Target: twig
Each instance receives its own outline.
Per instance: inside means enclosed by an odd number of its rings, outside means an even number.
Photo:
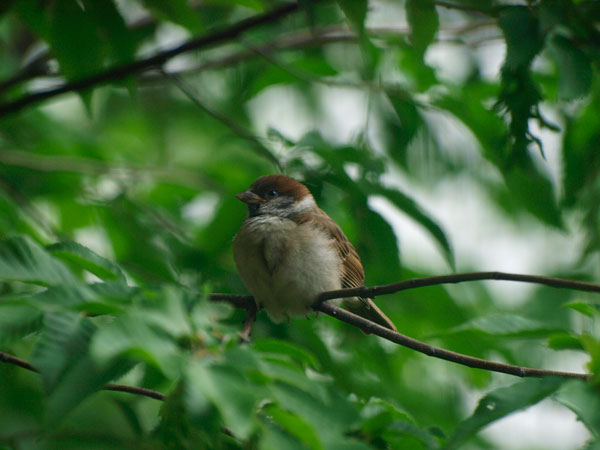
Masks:
[[[201,101],[197,93],[192,91],[192,88],[185,84],[177,74],[171,74],[161,70],[164,76],[172,81],[190,101],[212,117],[222,123],[234,132],[239,137],[250,142],[255,149],[263,156],[272,162],[279,170],[283,169],[282,165],[273,153],[257,137],[225,115],[211,108]]]
[[[210,187],[222,193],[224,188],[208,177],[200,173],[176,167],[167,167],[136,165],[125,165],[89,158],[81,158],[66,156],[53,156],[30,153],[30,152],[2,149],[0,153],[0,163],[45,172],[69,172],[93,175],[101,175],[110,173],[127,175],[127,178],[149,175],[161,181],[197,188]]]
[[[326,292],[320,295],[317,304],[326,300],[356,296],[373,298],[379,295],[384,295],[406,290],[429,286],[444,284],[452,284],[470,281],[493,280],[501,280],[521,282],[540,284],[558,288],[564,288],[583,291],[600,293],[600,285],[579,281],[551,277],[495,272],[477,272],[446,275],[411,279],[395,283],[385,285],[370,287],[363,287],[348,289],[344,289]]]
[[[166,62],[176,56],[194,50],[204,48],[239,37],[244,32],[255,27],[276,21],[298,10],[298,3],[289,3],[264,14],[253,16],[238,22],[230,27],[206,36],[192,39],[176,47],[158,53],[152,56],[125,64],[114,66],[91,76],[67,83],[56,88],[40,91],[26,95],[14,101],[0,105],[0,117],[20,110],[29,105],[69,92],[80,91],[111,81],[119,80],[131,75],[153,67],[160,67]]]
[[[133,386],[117,384],[108,384],[101,388],[103,390],[107,390],[131,393],[132,394],[144,396],[159,400],[164,400],[165,394],[151,389]],[[39,370],[28,362],[24,360],[4,352],[0,352],[0,362],[2,362],[20,367],[33,372],[39,373]]]
[[[553,376],[567,378],[588,379],[591,375],[576,373],[530,368],[490,361],[454,352],[430,345],[393,331],[359,316],[328,303],[321,303],[315,309],[361,329],[369,334],[374,334],[392,342],[431,356],[471,367],[523,377],[538,377]]]

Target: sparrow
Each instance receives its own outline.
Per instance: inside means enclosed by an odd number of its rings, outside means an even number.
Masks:
[[[295,316],[307,316],[319,295],[326,291],[363,286],[364,280],[364,271],[358,254],[341,229],[324,211],[319,208],[307,187],[294,179],[280,174],[261,176],[245,191],[235,196],[247,205],[248,214],[233,242],[233,255],[240,277],[254,298],[259,308],[263,307],[274,321],[280,322]],[[352,312],[392,330],[396,331],[394,324],[369,298],[352,297],[330,301],[344,306]]]

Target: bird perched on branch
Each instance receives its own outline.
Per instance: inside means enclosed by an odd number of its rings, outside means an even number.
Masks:
[[[321,292],[363,286],[364,272],[359,256],[338,225],[323,211],[319,208],[306,186],[287,176],[275,174],[260,177],[245,191],[237,194],[237,198],[247,204],[248,214],[235,238],[233,245],[234,259],[241,278],[259,306],[263,306],[274,321],[281,321],[293,316],[307,315]],[[395,331],[394,323],[368,298],[352,297],[337,301],[356,314]]]

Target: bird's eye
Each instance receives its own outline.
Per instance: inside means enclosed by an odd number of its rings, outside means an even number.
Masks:
[[[280,194],[279,193],[277,190],[273,189],[266,193],[266,197],[269,199],[271,199],[276,197]]]

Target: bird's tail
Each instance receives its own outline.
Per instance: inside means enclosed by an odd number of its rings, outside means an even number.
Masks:
[[[355,298],[350,299],[344,299],[343,306],[353,313],[358,315],[366,319],[376,323],[393,331],[397,331],[397,330],[394,324],[376,305],[370,298]]]

